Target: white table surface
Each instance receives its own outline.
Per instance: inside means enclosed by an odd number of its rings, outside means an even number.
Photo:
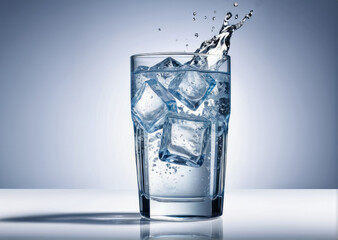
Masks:
[[[192,222],[167,222],[142,220],[139,215],[137,193],[124,191],[92,190],[0,190],[0,239],[131,239],[244,239],[288,239],[292,240],[305,239],[316,239],[320,240],[337,239],[337,190],[246,190],[226,191],[225,206],[223,216],[212,220]]]

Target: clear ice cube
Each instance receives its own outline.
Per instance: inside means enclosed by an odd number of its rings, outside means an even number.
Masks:
[[[165,115],[170,111],[177,112],[177,108],[175,99],[171,96],[165,88],[155,79],[152,79],[145,82],[135,95],[135,96],[131,101],[132,117],[140,123],[148,133],[151,133],[162,128],[165,119]]]
[[[196,110],[207,97],[212,90],[216,84],[216,82],[210,75],[199,72],[196,68],[187,65],[181,68],[183,71],[177,74],[175,78],[171,82],[168,88],[169,92],[178,99],[185,105],[192,110]]]
[[[175,77],[177,72],[174,71],[179,68],[182,64],[176,60],[170,57],[168,57],[159,63],[150,68],[150,70],[157,70],[160,72],[157,72],[156,77],[159,82],[167,89],[170,83]]]
[[[177,68],[178,67],[182,66],[182,64],[176,60],[171,57],[168,57],[159,63],[151,67],[150,70],[167,70],[171,69],[173,70]]]
[[[144,66],[140,65],[142,66],[138,66],[135,72],[144,71],[150,70],[149,69],[149,67],[148,66]]]
[[[167,162],[195,167],[200,167],[206,158],[207,150],[210,140],[211,122],[205,118],[201,117],[181,114],[168,113],[165,119],[159,154],[159,158],[163,161],[167,161]]]

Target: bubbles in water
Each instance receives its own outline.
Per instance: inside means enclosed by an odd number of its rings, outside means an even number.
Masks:
[[[216,18],[217,17],[212,17],[213,22]]]
[[[193,16],[196,16],[197,13],[195,12],[193,12]]]
[[[200,35],[197,33],[196,32],[194,36],[197,37]]]
[[[238,14],[236,14],[235,17],[235,19],[238,19]]]
[[[155,137],[156,135],[156,138],[161,138],[161,133],[156,133]]]
[[[158,31],[161,31],[161,28],[158,28]]]
[[[204,19],[207,19],[207,16],[204,16]]]
[[[239,6],[238,5],[238,3],[236,2],[232,5],[235,7]]]

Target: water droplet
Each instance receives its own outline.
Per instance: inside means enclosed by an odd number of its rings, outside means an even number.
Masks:
[[[197,13],[195,12],[193,12],[193,16],[196,16]]]
[[[204,19],[207,19],[207,16],[204,16]]]
[[[188,44],[184,45],[187,47],[190,45]]]
[[[237,7],[238,5],[238,3],[236,2],[232,4],[234,5],[232,6]]]
[[[161,31],[161,28],[158,28],[158,31]]]
[[[230,19],[232,17],[232,13],[230,12],[229,11],[226,15],[225,19],[226,21]]]
[[[211,32],[213,32],[215,28],[216,27],[212,26]]]
[[[195,19],[197,18],[193,17],[193,21],[197,20]]]
[[[248,15],[249,15],[250,18],[252,16],[254,11],[252,10],[251,10]]]
[[[184,177],[184,175],[181,175],[181,177]]]
[[[176,43],[178,40],[179,39],[175,39]]]
[[[212,17],[213,22],[216,18],[215,15],[214,17]]]
[[[216,10],[214,10],[215,15],[216,14]]]
[[[198,33],[194,33],[196,34],[193,36],[198,37],[199,36]]]
[[[235,19],[238,19],[238,14],[236,14],[235,17]]]

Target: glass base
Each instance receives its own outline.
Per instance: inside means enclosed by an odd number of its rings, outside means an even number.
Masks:
[[[147,218],[160,220],[181,221],[190,221],[207,219],[217,217],[222,215],[223,209],[223,196],[219,196],[213,199],[205,198],[171,198],[155,197],[147,198],[143,195],[140,195],[140,212],[143,217]]]

